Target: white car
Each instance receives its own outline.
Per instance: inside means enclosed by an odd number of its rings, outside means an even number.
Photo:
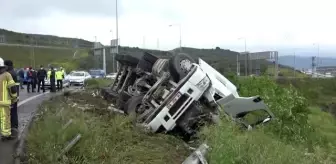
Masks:
[[[75,71],[73,72],[66,77],[69,81],[71,86],[72,85],[83,85],[85,80],[93,78],[91,76],[88,72],[84,71]]]
[[[63,88],[68,87],[70,86],[69,79],[68,81],[66,74],[65,77],[63,80]],[[50,79],[46,79],[44,80],[45,82],[45,88],[49,88],[49,90],[51,86],[50,85]],[[55,87],[57,87],[57,81],[55,78]]]
[[[111,73],[107,75],[106,74],[106,78],[113,79],[115,79],[117,75],[117,73]]]

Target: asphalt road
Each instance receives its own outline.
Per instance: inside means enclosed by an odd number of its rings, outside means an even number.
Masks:
[[[36,110],[41,102],[48,99],[56,93],[47,93],[42,94],[42,92],[40,93],[27,93],[25,89],[24,90],[20,90],[20,100],[18,104],[18,108],[19,126],[19,131],[21,135],[21,133],[28,122],[32,115]],[[14,163],[13,162],[13,154],[17,143],[16,139],[12,141],[6,142],[1,142],[0,140],[0,164]]]

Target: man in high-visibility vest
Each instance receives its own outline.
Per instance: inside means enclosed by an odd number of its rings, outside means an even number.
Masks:
[[[56,75],[57,85],[57,90],[62,90],[63,86],[63,74],[62,69],[61,71],[60,69],[56,71]]]
[[[61,66],[60,69],[62,73],[62,79],[64,79],[65,75],[65,71]]]
[[[3,141],[7,140],[14,139],[11,132],[10,110],[10,106],[12,103],[12,101],[16,101],[17,99],[17,87],[10,73],[9,73],[5,70],[7,69],[2,58],[0,58],[0,128],[1,138]]]
[[[17,107],[18,99],[12,101],[10,113],[11,119],[10,118],[11,124],[11,134],[14,138],[18,137],[18,116]],[[18,83],[17,75],[15,71],[14,70],[14,65],[12,61],[10,60],[5,60],[4,63],[7,68],[7,72],[10,73],[13,79],[16,84],[17,90],[17,97],[19,97],[19,87],[20,83]]]

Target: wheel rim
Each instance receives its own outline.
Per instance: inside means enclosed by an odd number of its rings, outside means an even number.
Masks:
[[[180,61],[180,67],[181,69],[184,73],[188,73],[190,71],[192,64],[190,60],[186,59]]]

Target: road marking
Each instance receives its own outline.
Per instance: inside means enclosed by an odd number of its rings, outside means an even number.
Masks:
[[[28,98],[22,101],[19,101],[18,106],[18,107],[26,103],[39,97],[46,94],[50,93],[50,91],[47,91],[47,92],[36,95]]]

